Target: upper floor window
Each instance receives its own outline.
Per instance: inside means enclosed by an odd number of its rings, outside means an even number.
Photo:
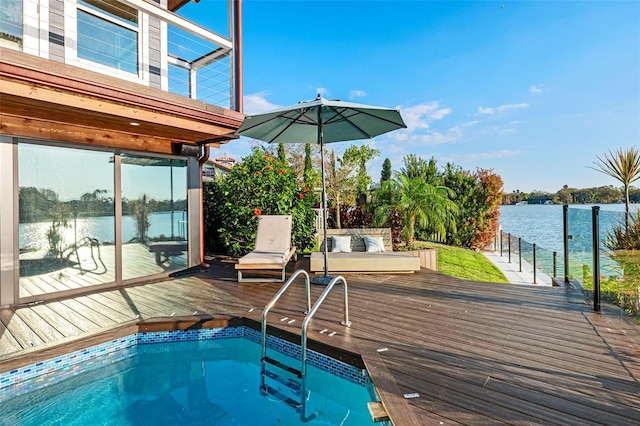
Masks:
[[[0,3],[0,46],[22,49],[23,44],[23,0],[2,0]]]
[[[139,18],[137,10],[118,2],[101,0],[77,0],[77,58],[87,60],[126,72],[138,74],[139,64]]]

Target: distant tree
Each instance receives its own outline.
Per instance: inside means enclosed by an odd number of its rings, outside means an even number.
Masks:
[[[391,162],[389,158],[386,158],[384,161],[381,173],[380,181],[381,185],[384,181],[390,180],[392,177],[392,169]]]
[[[630,213],[629,208],[630,201],[629,194],[629,189],[631,184],[640,178],[640,148],[635,146],[625,149],[619,148],[615,154],[610,151],[602,157],[596,156],[597,160],[594,163],[597,167],[592,167],[593,169],[610,176],[621,182],[623,186],[625,205],[625,227],[629,226]]]
[[[453,200],[460,209],[455,216],[456,220],[456,227],[447,229],[446,240],[447,244],[468,248],[485,249],[492,241],[498,230],[499,222],[499,206],[502,199],[503,183],[501,177],[491,170],[478,169],[474,174],[450,163],[445,166],[443,177],[443,184],[455,192],[456,196]]]
[[[557,192],[555,198],[556,201],[562,204],[571,204],[573,201],[572,192],[569,188],[568,185],[565,184],[562,189]]]
[[[400,169],[400,173],[410,179],[415,178],[420,178],[427,182],[433,183],[438,174],[435,157],[432,157],[428,162],[422,158],[413,154],[409,154],[403,158],[404,167]]]
[[[328,203],[332,203],[335,208],[336,212],[340,211],[342,204],[346,204],[355,205],[356,183],[357,183],[353,165],[351,162],[339,158],[335,155],[335,151],[331,150],[329,154],[328,164],[325,166],[327,195]],[[335,221],[337,228],[341,228],[341,221],[340,214],[336,214]]]
[[[477,169],[475,175],[483,189],[484,203],[485,209],[483,214],[480,219],[477,233],[470,245],[475,248],[485,249],[490,245],[494,237],[498,233],[499,225],[500,212],[499,208],[503,192],[503,179],[492,170],[486,169]]]
[[[311,149],[311,144],[305,144],[304,164],[303,173],[303,180],[306,184],[313,181],[313,173],[314,169],[313,169]]]
[[[283,143],[278,143],[277,153],[277,157],[279,161],[283,163],[287,163],[286,149]]]
[[[137,199],[129,202],[130,207],[136,228],[138,242],[145,244],[148,242],[148,230],[150,226],[150,219],[149,217],[152,210],[149,205],[149,199],[147,194],[143,194]]]
[[[379,150],[372,148],[367,145],[362,145],[359,147],[352,144],[344,153],[341,160],[342,165],[346,167],[352,167],[355,171],[355,182],[357,194],[356,199],[360,199],[362,195],[367,193],[369,186],[373,183],[371,177],[367,174],[366,165],[367,162],[379,156],[380,152]]]

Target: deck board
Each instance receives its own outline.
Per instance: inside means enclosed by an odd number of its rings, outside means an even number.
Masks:
[[[330,294],[309,326],[310,344],[331,346],[355,354],[360,354],[395,425],[546,424],[580,425],[599,424],[632,424],[640,418],[640,328],[609,304],[603,313],[594,313],[579,291],[573,289],[482,283],[456,279],[424,270],[412,275],[347,275],[351,328],[340,325],[344,313],[341,288]],[[101,332],[132,321],[193,315],[243,317],[260,320],[263,308],[280,287],[280,283],[237,283],[233,263],[215,262],[206,274],[110,290],[89,290],[88,294],[0,311],[0,365],[24,364],[36,359],[39,347],[56,350],[56,342],[65,342],[69,349],[82,344],[82,335],[92,340]],[[299,336],[305,305],[303,280],[290,288],[267,316],[270,326]],[[311,285],[312,301],[317,299],[324,287]],[[419,392],[419,398],[405,400],[403,393]],[[319,333],[324,328],[337,333],[332,337]],[[296,265],[305,267],[305,259]]]

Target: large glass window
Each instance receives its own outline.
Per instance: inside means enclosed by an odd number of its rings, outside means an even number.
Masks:
[[[107,2],[100,0],[78,0],[77,21],[77,57],[120,70],[136,74],[138,73],[138,48],[139,44],[138,11],[119,2]]]
[[[20,298],[113,282],[116,278],[115,267],[114,168],[112,154],[108,153],[22,143],[18,144],[19,191],[19,238]]]
[[[21,49],[23,45],[23,0],[2,0],[0,3],[0,46]]]
[[[180,270],[188,267],[187,248],[188,235],[187,186],[187,161],[179,159],[141,156],[130,154],[121,154],[122,185],[122,204],[123,280]]]

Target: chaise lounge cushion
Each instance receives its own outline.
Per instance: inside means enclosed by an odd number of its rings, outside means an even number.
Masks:
[[[237,260],[239,264],[280,264],[285,263],[290,250],[286,249],[284,252],[262,251],[253,251]]]

